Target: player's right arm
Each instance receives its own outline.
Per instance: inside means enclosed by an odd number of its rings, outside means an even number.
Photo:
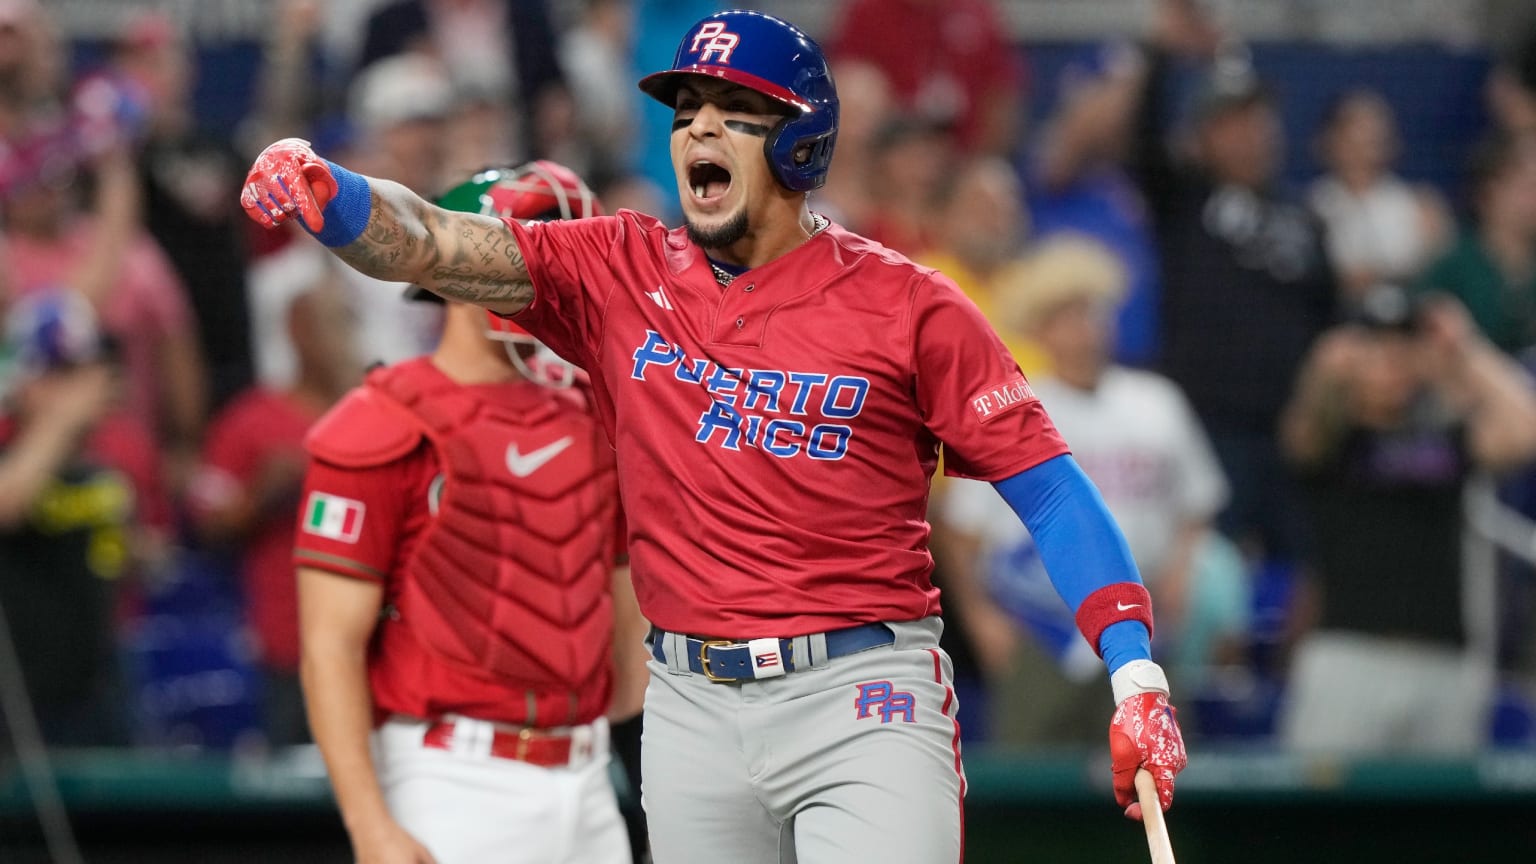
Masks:
[[[615,723],[631,719],[641,712],[649,676],[647,665],[650,655],[644,643],[650,625],[639,610],[628,563],[614,568],[611,579],[612,603],[614,619],[613,651],[614,675],[613,693],[606,716]]]
[[[383,583],[343,576],[311,567],[298,567],[298,583],[302,653],[300,670],[311,731],[325,761],[332,787],[359,864],[429,864],[434,860],[428,851],[402,828],[389,813],[378,779],[370,748],[373,708],[367,673],[367,648],[383,605]]]
[[[319,157],[303,139],[287,138],[268,146],[254,161],[241,196],[241,204],[251,218],[269,229],[294,218],[346,263],[365,274],[381,280],[413,283],[451,300],[479,305],[501,314],[514,314],[533,300],[533,287],[524,259],[512,232],[499,219],[436,207],[397,182],[361,176]]]

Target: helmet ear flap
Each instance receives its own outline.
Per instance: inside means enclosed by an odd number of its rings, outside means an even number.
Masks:
[[[764,148],[772,173],[782,186],[797,192],[809,192],[824,185],[837,130],[835,114],[829,123],[824,113],[786,117],[777,123],[766,138]]]
[[[782,157],[786,142],[792,152],[795,148],[793,140],[786,136],[785,131],[793,117],[785,116],[776,122],[764,139],[763,150],[772,174],[781,185],[792,188],[790,180],[783,167],[789,164]]]

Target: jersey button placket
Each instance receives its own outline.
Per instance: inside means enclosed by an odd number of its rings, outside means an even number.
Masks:
[[[746,346],[760,345],[767,318],[766,311],[757,306],[756,283],[738,283],[725,289],[720,296],[717,322],[714,326],[714,341],[719,343]]]

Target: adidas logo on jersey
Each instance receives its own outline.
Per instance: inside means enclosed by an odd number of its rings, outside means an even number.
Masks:
[[[653,292],[645,292],[647,297],[649,297],[656,305],[664,310],[670,311],[674,308],[665,293],[662,286],[658,284],[658,288]]]

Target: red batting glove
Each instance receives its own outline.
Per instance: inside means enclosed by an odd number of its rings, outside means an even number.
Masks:
[[[1134,779],[1138,769],[1146,768],[1155,781],[1162,809],[1166,811],[1172,804],[1175,776],[1187,765],[1187,753],[1175,715],[1166,694],[1154,691],[1138,693],[1121,701],[1111,720],[1109,734],[1114,788],[1117,800],[1129,818],[1141,821],[1142,809],[1135,790]]]
[[[272,228],[286,221],[296,212],[310,232],[319,232],[324,226],[323,210],[336,194],[337,185],[328,165],[315,154],[307,141],[297,138],[286,138],[269,145],[256,159],[247,175],[241,198],[241,206],[252,219],[266,228]]]

